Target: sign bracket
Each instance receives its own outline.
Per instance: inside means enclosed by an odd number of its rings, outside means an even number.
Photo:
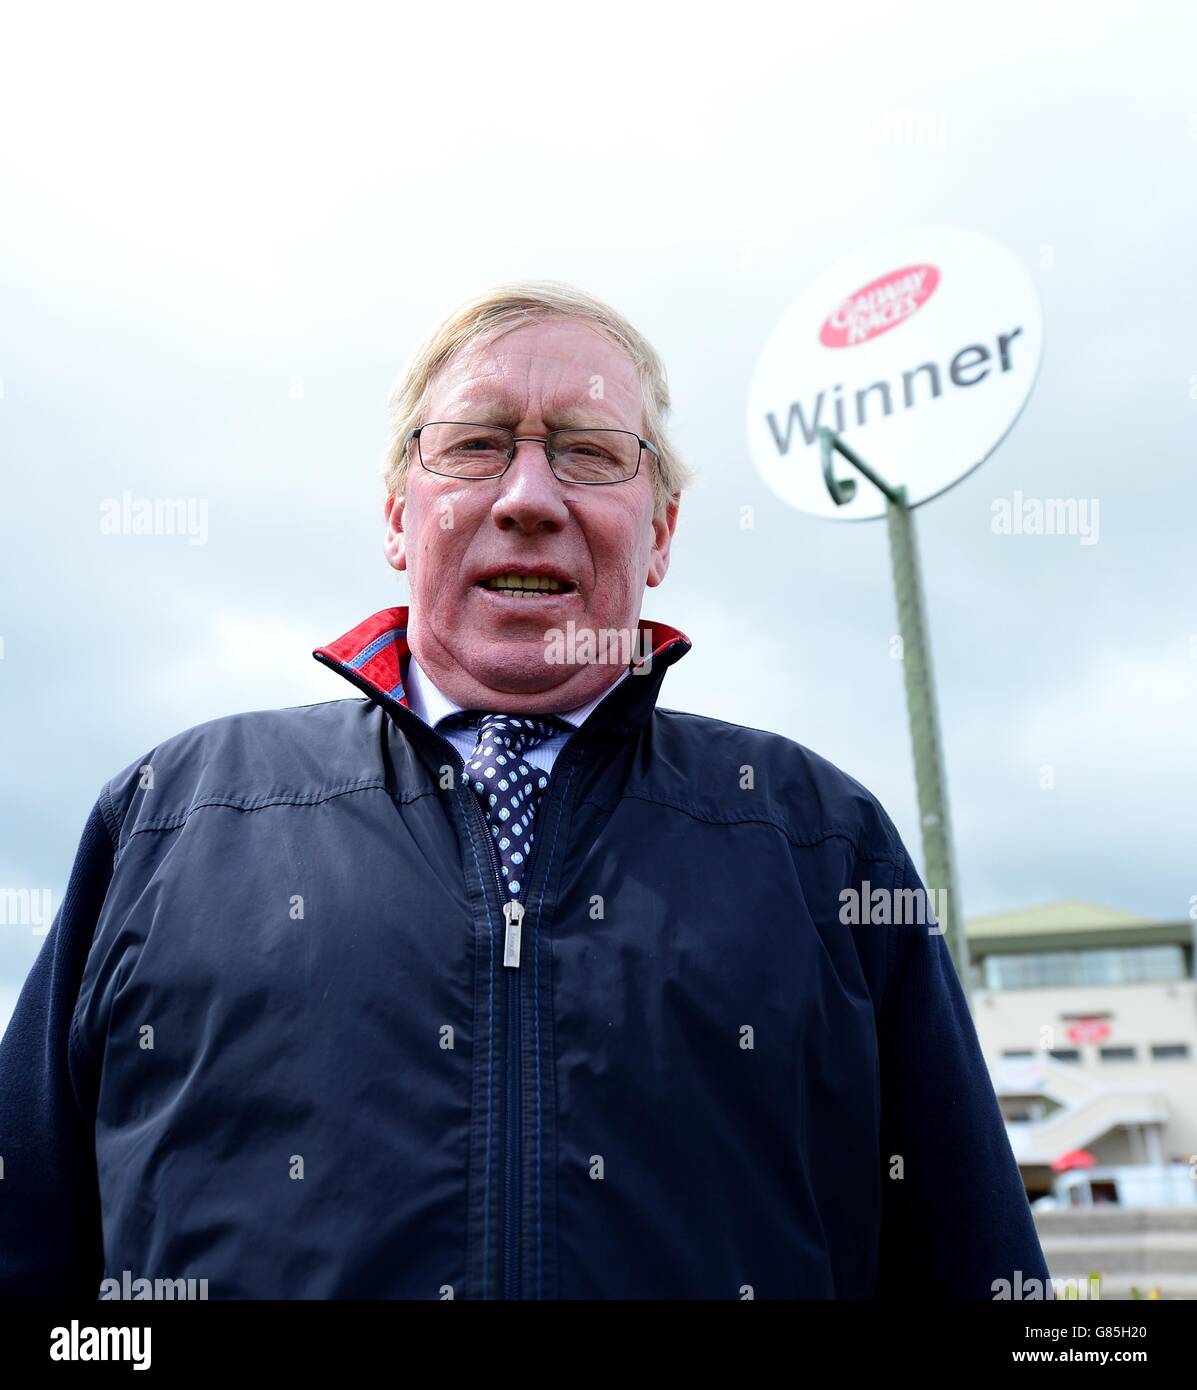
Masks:
[[[908,712],[925,862],[925,881],[939,925],[944,929],[949,950],[971,1010],[972,994],[968,945],[959,905],[944,764],[932,670],[929,635],[912,513],[905,487],[893,487],[825,425],[818,430],[824,479],[833,501],[840,507],[853,499],[857,486],[855,478],[836,479],[833,469],[834,453],[840,454],[887,498],[886,512],[901,640]]]

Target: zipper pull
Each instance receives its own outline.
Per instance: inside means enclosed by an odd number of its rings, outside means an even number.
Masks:
[[[506,922],[503,963],[505,967],[519,967],[520,957],[522,919],[524,915],[524,906],[518,901],[513,899],[503,905],[503,914]]]

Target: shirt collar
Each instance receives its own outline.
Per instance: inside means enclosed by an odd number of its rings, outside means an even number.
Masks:
[[[371,698],[396,708],[401,725],[404,719],[416,720],[410,734],[429,727],[409,706],[404,683],[413,658],[407,642],[409,608],[401,605],[376,612],[332,642],[314,650],[312,656],[334,670]],[[617,681],[599,696],[588,711],[586,705],[568,713],[574,718],[603,718],[606,728],[629,732],[640,725],[652,712],[665,670],[692,649],[690,639],[680,629],[641,617],[637,649],[649,654],[631,662],[629,673],[645,678],[632,682]],[[611,702],[605,699],[613,689],[618,689]],[[606,712],[597,708],[602,703]]]
[[[446,695],[431,679],[419,664],[414,655],[409,655],[404,685],[408,707],[429,726],[435,728],[445,717],[464,709]],[[578,728],[611,689],[630,673],[625,667],[593,699],[571,710],[558,712],[558,717]]]

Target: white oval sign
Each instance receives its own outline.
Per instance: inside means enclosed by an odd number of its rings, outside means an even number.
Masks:
[[[824,482],[818,429],[827,425],[891,486],[904,485],[912,507],[934,498],[972,471],[996,448],[1017,419],[1035,380],[1042,353],[1042,315],[1035,286],[1021,263],[1009,252],[979,234],[950,228],[904,232],[850,254],[821,276],[790,306],[762,351],[749,392],[749,444],[757,468],[772,491],[795,508],[821,516],[859,520],[885,515],[886,498],[840,455],[834,455],[834,476],[857,481],[855,497],[837,506]]]

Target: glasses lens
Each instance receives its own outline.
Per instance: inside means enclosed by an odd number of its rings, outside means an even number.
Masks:
[[[419,436],[420,458],[425,467],[436,472],[453,476],[478,478],[496,476],[504,470],[512,444],[512,434],[503,428],[457,423],[434,423],[423,426]]]
[[[554,471],[563,480],[582,483],[602,483],[626,480],[637,471],[640,448],[638,436],[626,431],[601,429],[571,429],[553,432],[549,437],[549,447],[555,455],[553,463]]]

